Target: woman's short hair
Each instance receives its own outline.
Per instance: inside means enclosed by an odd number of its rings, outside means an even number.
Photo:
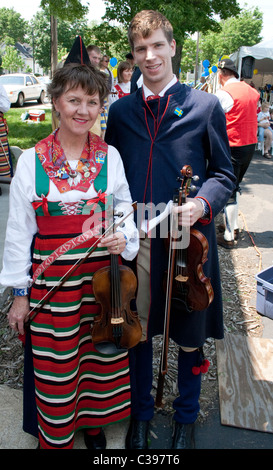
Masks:
[[[132,65],[127,61],[123,61],[119,63],[117,71],[117,77],[118,83],[122,83],[123,81],[123,77],[122,75],[125,70],[132,70]]]
[[[50,96],[51,100],[59,98],[63,93],[71,89],[74,89],[80,86],[85,90],[87,94],[91,96],[97,93],[99,94],[100,102],[102,105],[109,92],[107,85],[107,80],[105,74],[99,71],[98,69],[91,65],[73,63],[69,63],[60,68],[55,71],[52,81],[48,86],[48,95]]]
[[[141,12],[137,13],[130,23],[128,31],[128,38],[130,46],[132,51],[134,50],[134,44],[135,40],[139,37],[148,38],[156,29],[162,29],[163,32],[169,44],[173,41],[173,28],[171,24],[167,18],[158,11],[150,10],[142,10]]]

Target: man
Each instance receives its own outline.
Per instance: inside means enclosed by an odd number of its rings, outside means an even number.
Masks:
[[[199,398],[202,376],[192,374],[192,368],[200,365],[202,358],[202,347],[207,337],[223,338],[223,330],[221,292],[216,240],[213,218],[224,206],[234,187],[234,180],[225,125],[225,117],[218,100],[215,96],[197,91],[179,83],[172,70],[172,61],[176,46],[171,25],[167,19],[158,12],[149,10],[138,13],[130,24],[128,35],[132,53],[143,75],[143,86],[134,93],[113,104],[110,109],[106,137],[107,142],[116,145],[122,157],[133,200],[155,207],[172,200],[182,168],[187,164],[192,166],[194,174],[200,176],[195,197],[190,197],[184,205],[176,209],[179,214],[179,223],[192,225],[206,236],[210,247],[207,261],[204,266],[205,273],[211,277],[214,293],[214,301],[203,311],[188,311],[184,308],[172,311],[170,321],[170,337],[179,345],[178,372],[179,395],[174,402],[174,428],[172,448],[177,449],[194,446],[193,432],[199,409]],[[143,236],[136,266],[138,281],[137,308],[147,338],[130,351],[132,418],[126,440],[126,448],[147,448],[149,423],[153,416],[154,402],[151,392],[153,375],[152,364],[152,337],[163,332],[165,297],[163,286],[164,273],[168,267],[168,257],[165,247],[165,240],[157,233],[156,237]],[[142,216],[143,206],[139,203],[137,213],[138,221]],[[141,226],[146,227],[145,219]]]
[[[224,210],[225,216],[225,222],[224,226],[219,228],[224,232],[218,235],[217,240],[218,244],[228,249],[232,249],[239,234],[238,221],[238,209],[237,194],[239,190],[239,186],[247,170],[253,156],[257,139],[257,106],[260,96],[255,89],[244,82],[239,80],[239,75],[236,69],[235,65],[231,59],[226,59],[219,62],[218,67],[218,78],[221,88],[216,92],[216,96],[218,97],[226,115],[227,132],[231,151],[231,158],[234,171],[236,178],[236,187]]]
[[[108,103],[107,98],[104,103],[103,112],[99,114],[95,123],[91,130],[94,133],[104,139],[107,123],[108,107]],[[94,67],[98,68],[100,67],[101,55],[101,51],[99,47],[95,45],[91,44],[86,49],[91,63]]]
[[[101,57],[101,51],[99,47],[95,45],[90,45],[86,48],[91,64],[98,68],[100,63]]]

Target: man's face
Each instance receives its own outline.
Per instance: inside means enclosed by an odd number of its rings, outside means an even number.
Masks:
[[[101,56],[102,55],[98,53],[94,50],[93,50],[88,53],[90,61],[92,65],[98,67],[100,62]]]
[[[173,78],[172,62],[171,58],[175,55],[176,45],[173,39],[170,45],[161,29],[156,29],[147,39],[140,36],[135,40],[133,53],[135,61],[138,65],[143,75],[143,79],[144,83],[149,89],[155,93],[159,93],[168,83]]]

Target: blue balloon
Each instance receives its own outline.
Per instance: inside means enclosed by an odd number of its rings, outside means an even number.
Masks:
[[[210,64],[209,60],[204,60],[203,63],[204,68],[208,68]]]
[[[114,57],[110,59],[110,65],[113,67],[115,67],[117,63],[117,59]]]
[[[213,65],[211,69],[212,69],[212,72],[216,73],[218,69],[219,68],[215,65]]]

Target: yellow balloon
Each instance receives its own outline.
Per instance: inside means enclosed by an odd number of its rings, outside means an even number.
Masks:
[[[221,58],[221,60],[227,59],[231,58],[227,55],[223,55]]]
[[[115,78],[117,77],[117,69],[113,69],[112,71],[114,79]]]
[[[254,69],[253,73],[255,76],[258,72],[258,70],[256,69]]]
[[[211,75],[212,71],[212,67],[209,68],[209,72]]]

